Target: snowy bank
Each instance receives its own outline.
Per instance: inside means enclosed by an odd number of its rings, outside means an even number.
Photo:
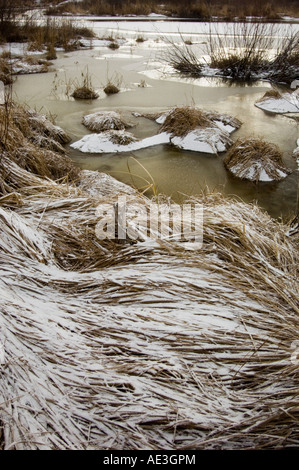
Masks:
[[[255,103],[255,106],[266,111],[273,113],[281,114],[288,113],[299,113],[299,98],[298,91],[293,91],[295,92],[289,93],[277,94],[273,96],[267,96],[267,92],[261,100]]]
[[[106,131],[96,135],[96,133],[87,135],[78,141],[71,144],[71,148],[77,149],[84,153],[115,153],[130,152],[157,145],[169,143],[169,136],[165,133],[146,138],[142,140],[137,140],[131,133],[124,131]]]

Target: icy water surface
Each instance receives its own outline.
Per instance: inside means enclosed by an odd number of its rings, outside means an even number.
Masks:
[[[205,24],[169,22],[124,22],[96,21],[91,23],[100,38],[111,36],[119,39],[120,48],[114,51],[108,48],[109,41],[94,41],[94,48],[67,53],[59,52],[57,60],[53,62],[53,71],[45,74],[19,76],[14,86],[14,93],[18,100],[43,112],[50,112],[56,119],[56,123],[68,132],[74,142],[90,132],[80,123],[85,114],[102,110],[118,110],[125,119],[135,125],[130,131],[140,139],[158,133],[159,125],[148,119],[135,117],[133,113],[154,113],[178,105],[194,105],[204,109],[227,113],[240,119],[243,123],[242,127],[232,135],[233,140],[240,136],[258,136],[277,144],[283,152],[285,164],[294,171],[282,182],[256,184],[239,180],[228,173],[223,164],[224,153],[217,156],[179,150],[163,145],[141,150],[133,153],[100,155],[86,154],[70,149],[71,158],[82,168],[104,171],[125,182],[142,189],[153,179],[158,190],[178,201],[183,201],[186,197],[198,194],[207,186],[227,194],[236,195],[246,201],[256,201],[274,217],[286,217],[294,212],[297,202],[298,174],[297,165],[292,155],[298,136],[298,121],[285,116],[268,114],[253,105],[270,87],[269,83],[261,82],[245,86],[233,85],[210,77],[196,80],[182,79],[169,73],[167,65],[160,61],[168,47],[162,40],[163,36],[181,39],[181,35],[195,43],[204,52]],[[75,101],[67,95],[75,79],[81,81],[81,74],[88,71],[100,97],[94,101]],[[107,97],[102,91],[108,80],[118,84],[122,91],[116,95]],[[140,44],[136,42],[138,36],[146,40]],[[151,174],[150,179],[145,169]]]

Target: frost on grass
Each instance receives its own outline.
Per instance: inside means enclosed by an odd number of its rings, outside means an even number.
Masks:
[[[169,138],[165,133],[159,135],[146,138],[142,140],[139,140],[130,133],[126,131],[114,131],[112,130],[99,133],[86,135],[78,141],[71,144],[71,147],[79,150],[85,153],[115,153],[135,151],[141,149],[161,144],[169,143]]]
[[[124,130],[126,125],[117,113],[111,112],[96,113],[87,116],[83,119],[83,123],[92,131],[100,132],[100,134],[93,134],[85,136],[80,140],[70,146],[83,152],[96,153],[108,153],[127,152],[162,144],[170,144],[183,149],[193,151],[215,154],[223,152],[233,144],[230,135],[233,131],[240,127],[241,122],[237,119],[227,115],[214,112],[205,112],[196,108],[188,107],[177,107],[162,113],[142,116],[155,119],[157,123],[161,125],[160,130],[158,134],[138,141],[134,136]],[[114,130],[104,132],[107,128]]]
[[[293,340],[298,339],[298,285],[295,281],[298,262],[292,239],[285,237],[285,229],[254,207],[213,195],[205,196],[201,201],[205,208],[204,245],[202,250],[186,252],[177,245],[161,241],[157,244],[142,243],[121,245],[93,238],[98,200],[73,187],[39,180],[27,174],[29,186],[18,187],[20,202],[16,207],[13,195],[1,201],[0,221],[1,291],[0,331],[3,347],[0,390],[1,395],[0,418],[4,425],[4,442],[7,449],[190,449],[273,447],[279,445],[297,446],[299,439],[297,423],[297,386],[294,366],[291,361]],[[13,167],[14,186],[18,184],[21,173],[27,172]],[[105,200],[109,204],[113,199],[111,193]]]
[[[169,134],[171,143],[180,148],[188,150],[216,154],[219,152],[223,152],[233,144],[229,134],[241,126],[241,122],[237,119],[232,117],[214,112],[208,112],[192,107],[176,107],[162,114],[156,119],[157,123],[161,124],[160,132]]]
[[[278,181],[284,179],[291,171],[284,165],[281,153],[277,146],[259,139],[247,138],[249,139],[239,139],[231,148],[224,159],[224,163],[227,169],[237,177],[239,178],[257,182],[265,182]]]
[[[299,341],[298,330],[298,235],[290,235],[289,227],[273,220],[256,206],[208,192],[193,200],[204,207],[203,248],[186,251],[180,241],[172,243],[169,238],[122,244],[115,240],[95,238],[99,204],[115,204],[120,194],[128,196],[134,205],[142,204],[146,209],[151,201],[127,187],[93,172],[79,172],[76,184],[57,182],[28,170],[9,157],[13,149],[7,141],[0,163],[0,340],[1,344],[0,419],[5,449],[49,449],[152,450],[295,448],[299,445],[297,364],[294,360],[294,346]],[[166,227],[171,235],[171,222],[163,219]],[[13,137],[21,138],[13,126]],[[100,191],[89,192],[92,185]]]
[[[114,111],[101,111],[103,112],[98,112],[86,115],[83,119],[82,123],[92,132],[101,132],[111,130],[124,130],[133,126],[123,120],[120,114]]]
[[[299,113],[299,96],[298,91],[295,91],[291,93],[285,93],[281,94],[278,92],[267,92],[259,101],[255,103],[256,106],[266,111],[273,113],[281,114],[286,113]]]

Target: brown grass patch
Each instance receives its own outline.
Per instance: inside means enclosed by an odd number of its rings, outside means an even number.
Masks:
[[[8,155],[11,160],[15,162],[22,168],[32,173],[46,178],[57,179],[68,177],[71,181],[77,178],[78,170],[70,158],[65,155],[65,151],[62,145],[68,142],[69,138],[59,127],[55,126],[48,120],[44,116],[16,105],[13,105],[7,114],[4,109],[0,107],[0,118],[2,122],[6,122],[6,131],[1,132],[0,139],[0,146],[3,154]]]
[[[110,95],[117,94],[120,90],[117,86],[111,83],[109,83],[105,86],[104,91],[107,95]]]
[[[76,89],[71,95],[73,98],[81,100],[93,100],[97,99],[99,95],[92,89],[84,86]]]
[[[112,41],[108,46],[110,49],[115,50],[119,49],[120,46],[119,45],[117,42]]]
[[[270,178],[277,181],[283,178],[280,174],[282,171],[285,175],[290,172],[284,165],[281,152],[275,144],[267,142],[261,139],[253,138],[244,138],[242,139],[238,139],[228,152],[224,159],[225,166],[235,174],[235,176],[245,179],[250,179],[256,182],[260,180],[261,172],[265,172],[268,176]]]
[[[270,98],[279,99],[283,96],[281,94],[278,90],[272,89],[268,91],[267,91],[259,101],[263,101],[268,99]]]
[[[191,107],[178,107],[170,111],[160,129],[160,132],[166,132],[174,136],[184,136],[196,128],[216,127],[215,125],[205,112],[195,108]]]

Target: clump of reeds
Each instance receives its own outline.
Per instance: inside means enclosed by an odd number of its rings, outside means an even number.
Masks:
[[[113,143],[119,145],[128,145],[131,143],[136,141],[136,138],[131,134],[127,132],[123,131],[122,131],[113,130],[109,131],[109,140]]]
[[[137,44],[138,43],[142,43],[146,41],[146,40],[143,35],[141,35],[139,34],[136,39]]]
[[[184,41],[182,37],[181,38],[182,44],[178,44],[173,41],[169,39],[164,39],[170,46],[165,53],[161,54],[161,59],[166,62],[170,65],[176,70],[184,75],[192,77],[197,77],[201,76],[203,69],[204,65],[194,50],[188,45]]]
[[[177,107],[170,111],[167,115],[164,122],[160,128],[160,132],[166,132],[174,136],[184,136],[193,130],[197,128],[215,127],[215,125],[211,119],[209,118],[208,114],[201,110],[193,107],[185,106],[183,107]]]
[[[114,41],[113,42],[112,40],[108,46],[111,50],[116,50],[120,48],[118,47],[120,47],[118,43]]]
[[[6,123],[6,130],[1,137],[0,143],[3,153],[7,155],[21,167],[39,176],[56,179],[67,177],[71,180],[77,179],[78,170],[71,160],[65,154],[64,145],[69,142],[69,138],[62,129],[54,125],[44,116],[30,110],[26,110],[20,106],[12,104],[6,112],[5,108],[0,107],[0,116],[2,121]]]
[[[109,81],[104,88],[104,91],[107,95],[111,95],[119,93],[120,89],[113,83]]]
[[[229,150],[224,159],[225,166],[236,176],[243,179],[249,179],[256,182],[261,181],[278,181],[286,177],[291,172],[284,165],[281,151],[279,149],[275,144],[267,142],[262,139],[252,138],[242,138],[237,140],[233,146]]]
[[[94,100],[98,98],[99,96],[97,92],[94,89],[90,75],[88,69],[80,74],[82,79],[81,82],[74,82],[73,86],[75,86],[75,89],[71,95],[73,98],[81,100]]]
[[[83,100],[93,100],[98,98],[98,94],[95,91],[88,87],[84,86],[83,86],[81,87],[80,87],[75,90],[74,91],[71,96],[76,99]]]
[[[53,44],[48,44],[47,48],[46,59],[46,60],[50,61],[55,60],[57,59],[57,55],[56,50]]]
[[[9,85],[13,83],[12,68],[10,61],[9,62],[10,57],[5,56],[1,56],[0,59],[0,79],[4,84],[5,85]]]
[[[249,81],[263,78],[277,83],[281,82],[289,84],[299,75],[299,33],[282,36],[279,26],[273,23],[240,21],[226,24],[226,30],[219,31],[218,26],[211,23],[209,37],[206,46],[206,53],[209,58],[207,62],[202,59],[200,53],[191,47],[187,47],[182,38],[182,44],[177,44],[169,40],[170,46],[163,59],[182,74],[198,77],[206,73],[206,67],[208,63],[209,75],[214,70],[214,75],[239,80]]]

